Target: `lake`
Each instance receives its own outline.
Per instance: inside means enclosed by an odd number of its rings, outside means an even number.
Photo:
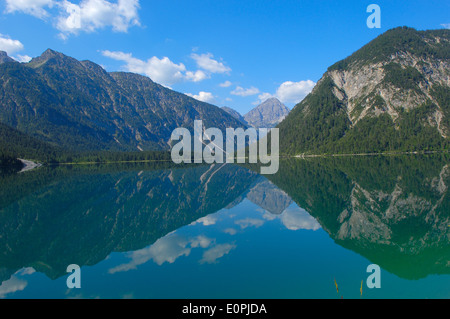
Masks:
[[[225,164],[178,166],[168,163],[46,167],[20,174],[4,174],[0,181],[0,298],[28,299],[33,298],[60,298],[241,299],[315,298],[338,299],[406,298],[450,298],[450,171],[448,155],[417,156],[362,157],[282,160],[277,175],[260,176],[258,167]],[[68,276],[67,267],[73,263],[81,267],[81,289],[68,289],[66,282]],[[379,265],[381,289],[367,287],[368,265]]]

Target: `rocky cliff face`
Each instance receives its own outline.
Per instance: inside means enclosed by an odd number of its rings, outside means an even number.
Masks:
[[[385,33],[346,59],[339,62],[329,68],[310,95],[293,110],[286,120],[280,126],[280,132],[284,137],[284,149],[291,153],[346,152],[378,152],[383,151],[440,149],[449,147],[450,127],[450,30],[418,31],[408,28],[396,28]]]
[[[333,94],[344,104],[350,124],[354,127],[360,120],[368,116],[378,116],[384,113],[388,114],[394,122],[399,118],[402,111],[408,111],[425,104],[429,101],[434,105],[433,111],[429,114],[427,121],[430,126],[435,127],[444,138],[449,136],[449,127],[443,121],[448,105],[441,105],[441,101],[434,96],[433,86],[450,87],[450,60],[439,60],[417,56],[408,52],[395,52],[387,60],[375,64],[362,66],[357,63],[352,64],[347,70],[332,70],[328,74],[334,82]],[[408,80],[412,79],[410,87],[399,82],[392,83],[390,79],[396,75],[400,77],[402,72]],[[439,37],[433,37],[429,40],[436,42],[441,41]],[[448,42],[448,38],[441,40]]]

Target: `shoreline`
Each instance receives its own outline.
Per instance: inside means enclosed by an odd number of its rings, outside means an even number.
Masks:
[[[341,157],[351,157],[390,156],[413,155],[421,155],[442,154],[446,154],[450,153],[449,151],[429,151],[425,152],[416,151],[412,152],[400,152],[378,153],[366,153],[344,154],[312,154],[290,155],[280,155],[280,158],[288,159],[290,158],[299,159],[318,158]],[[23,173],[29,171],[39,168],[45,165],[54,166],[72,166],[83,165],[116,164],[146,163],[154,163],[173,162],[170,160],[149,160],[127,161],[117,161],[95,162],[83,162],[61,163],[51,163],[45,164],[37,163],[32,161],[21,159],[19,159],[24,165],[23,169],[18,173]]]
[[[360,156],[358,157],[367,156],[388,156],[411,155],[423,155],[438,154],[442,154],[449,153],[449,151],[413,151],[411,152],[394,152],[372,153],[366,153],[344,154],[323,154],[319,155],[315,154],[304,154],[292,156],[286,156],[289,158],[302,158],[300,159],[309,158],[332,157],[351,157]]]

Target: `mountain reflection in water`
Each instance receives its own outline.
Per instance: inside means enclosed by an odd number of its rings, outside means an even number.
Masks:
[[[345,247],[396,276],[409,280],[425,278],[431,275],[450,275],[449,229],[450,205],[448,190],[450,171],[447,158],[439,156],[413,157],[337,158],[281,161],[279,174],[261,177],[257,168],[226,165],[180,167],[146,164],[123,166],[68,167],[44,168],[25,174],[4,176],[0,183],[0,282],[0,297],[14,296],[14,292],[27,290],[23,277],[39,273],[52,280],[65,279],[67,265],[77,264],[83,267],[102,267],[110,275],[126,273],[150,262],[160,267],[183,262],[183,258],[197,258],[196,267],[216,267],[227,258],[234,258],[235,269],[228,270],[245,272],[245,265],[239,266],[239,246],[243,240],[254,243],[253,258],[264,261],[271,255],[279,261],[276,265],[292,263],[298,242],[289,242],[285,249],[272,250],[269,240],[283,238],[283,231],[324,231],[335,243],[332,247]],[[320,254],[321,245],[314,242],[301,242],[302,247],[309,247]],[[113,265],[100,266],[118,253],[122,253],[121,259]],[[258,228],[269,234],[270,238],[257,235]],[[234,240],[221,240],[226,235]],[[258,251],[259,247],[266,247],[267,251]]]

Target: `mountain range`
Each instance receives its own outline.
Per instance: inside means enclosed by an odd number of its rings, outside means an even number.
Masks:
[[[450,30],[417,31],[411,28],[401,27],[386,32],[347,58],[331,66],[308,96],[292,110],[288,117],[279,126],[281,139],[280,150],[288,154],[361,153],[397,151],[435,150],[450,149]]]
[[[155,83],[150,78],[135,74],[118,72],[108,73],[101,66],[89,61],[80,61],[49,49],[40,56],[27,63],[16,63],[4,53],[0,53],[0,93],[1,99],[0,122],[10,127],[55,147],[79,151],[94,150],[128,151],[169,150],[171,133],[175,128],[183,127],[193,130],[194,120],[203,120],[205,127],[216,127],[224,130],[228,127],[241,127],[243,124],[216,106],[199,101]]]
[[[25,141],[30,146],[27,155],[37,145],[41,153],[52,153],[60,149],[75,151],[132,151],[169,150],[171,133],[175,128],[184,127],[193,130],[194,120],[203,120],[205,127],[216,127],[224,131],[229,127],[278,127],[280,131],[280,152],[288,155],[354,153],[374,153],[394,151],[438,151],[450,149],[450,30],[418,31],[404,26],[387,31],[347,58],[329,67],[312,92],[291,111],[275,98],[269,99],[243,116],[229,108],[220,108],[197,100],[153,82],[150,78],[132,73],[116,72],[108,73],[101,66],[89,61],[80,61],[49,49],[28,63],[19,63],[0,51],[0,120],[2,132],[7,132],[7,138],[2,137],[0,158]]]

